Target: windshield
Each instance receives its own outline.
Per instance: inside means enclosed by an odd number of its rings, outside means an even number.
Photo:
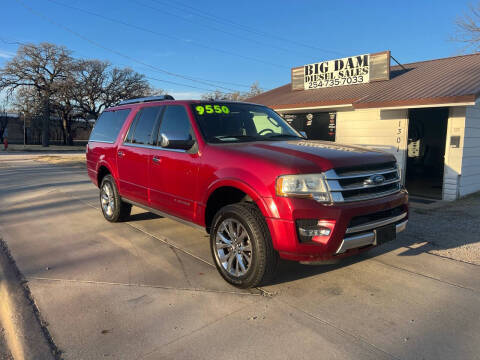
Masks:
[[[302,138],[302,136],[277,114],[272,110],[264,106],[240,103],[215,102],[200,103],[192,104],[192,110],[195,116],[197,122],[206,141],[213,143],[257,141],[285,140]]]

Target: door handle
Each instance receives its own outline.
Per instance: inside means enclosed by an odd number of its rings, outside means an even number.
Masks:
[[[160,163],[161,161],[161,159],[159,157],[155,156],[152,158],[152,161],[155,163]]]
[[[118,151],[117,153],[119,157],[123,157],[124,156],[124,152],[122,151]]]

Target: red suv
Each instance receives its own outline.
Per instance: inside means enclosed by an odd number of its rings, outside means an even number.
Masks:
[[[91,134],[87,149],[87,167],[90,178],[100,189],[100,202],[104,217],[111,222],[126,220],[130,213],[132,205],[204,228],[210,235],[210,247],[217,269],[226,281],[238,287],[252,287],[269,281],[274,274],[279,258],[309,263],[319,263],[351,255],[396,238],[396,234],[405,229],[408,217],[408,196],[402,185],[394,156],[378,151],[320,141],[309,141],[271,109],[261,105],[237,102],[209,101],[176,101],[167,95],[125,101],[103,112]]]

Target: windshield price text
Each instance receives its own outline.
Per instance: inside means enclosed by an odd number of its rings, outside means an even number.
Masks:
[[[195,109],[199,115],[207,114],[211,114],[215,113],[220,114],[229,114],[230,110],[227,106],[223,105],[222,106],[217,104],[208,104],[206,105],[199,105],[195,107]]]

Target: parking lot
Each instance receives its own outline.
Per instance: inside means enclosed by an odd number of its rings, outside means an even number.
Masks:
[[[395,241],[337,265],[308,266],[282,261],[279,273],[273,284],[253,290],[236,289],[224,282],[212,264],[206,233],[135,208],[130,221],[119,224],[107,223],[101,214],[98,203],[98,189],[91,183],[81,162],[52,163],[21,155],[0,155],[0,233],[27,284],[42,320],[64,359],[255,359],[480,359],[480,224],[480,197],[474,197],[434,209],[412,209],[409,228]]]

